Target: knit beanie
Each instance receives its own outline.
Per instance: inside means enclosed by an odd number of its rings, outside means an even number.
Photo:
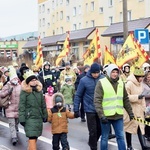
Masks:
[[[102,72],[102,65],[101,67],[98,63],[94,63],[91,65],[90,72],[93,73],[99,73],[101,69]]]
[[[37,76],[36,75],[33,75],[29,76],[26,80],[26,84],[28,84],[31,80],[36,79],[37,81]]]
[[[63,100],[61,96],[56,96],[55,101],[55,103],[62,102],[63,102]]]

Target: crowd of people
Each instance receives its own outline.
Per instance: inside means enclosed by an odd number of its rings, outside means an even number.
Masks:
[[[100,150],[108,150],[108,140],[112,138],[116,138],[119,150],[134,150],[132,143],[132,134],[137,134],[141,145],[142,150],[147,150],[150,149],[145,140],[150,141],[150,127],[135,120],[135,118],[139,118],[143,120],[150,121],[150,64],[144,62],[143,67],[136,67],[132,73],[129,64],[124,64],[121,69],[115,64],[107,64],[103,66],[95,62],[91,66],[86,65],[81,68],[71,66],[70,62],[65,62],[63,70],[61,70],[57,67],[53,66],[46,60],[43,64],[41,70],[34,65],[30,68],[23,62],[20,67],[16,62],[11,65],[6,67],[2,66],[0,68],[0,100],[8,95],[10,96],[10,102],[7,108],[0,108],[0,113],[7,118],[9,125],[12,144],[15,146],[18,141],[18,135],[19,131],[18,127],[19,123],[24,127],[25,133],[28,138],[28,150],[37,150],[36,143],[39,136],[41,136],[43,128],[43,123],[49,122],[52,129],[52,146],[54,150],[60,150],[60,140],[63,150],[68,150],[70,149],[67,137],[68,129],[68,118],[72,119],[80,117],[82,123],[87,122],[87,126],[89,134],[88,144],[91,150],[98,150],[98,139],[100,138]],[[112,134],[112,126],[114,130],[114,134]]]

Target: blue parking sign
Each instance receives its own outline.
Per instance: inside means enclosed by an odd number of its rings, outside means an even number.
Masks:
[[[136,39],[142,44],[148,44],[149,42],[149,30],[147,29],[137,29],[134,31],[134,35],[135,39]]]

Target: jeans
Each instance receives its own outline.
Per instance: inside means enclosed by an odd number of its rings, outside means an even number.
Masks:
[[[111,123],[114,129],[117,141],[118,146],[118,150],[126,150],[126,147],[124,138],[124,134],[123,127],[124,127],[123,123],[123,119],[119,119],[117,120],[109,120],[109,122],[105,124],[103,123],[101,123],[101,129],[102,133],[101,142],[101,150],[108,150],[108,138],[110,130],[110,129]]]
[[[63,150],[69,150],[70,149],[69,144],[67,138],[67,133],[61,133],[59,134],[53,134],[53,138],[52,142],[53,146],[53,150],[59,150],[60,149],[59,144],[61,141],[62,149]]]

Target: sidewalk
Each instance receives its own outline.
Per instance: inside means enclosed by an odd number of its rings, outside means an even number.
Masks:
[[[8,148],[3,145],[0,145],[0,150],[12,150]]]

